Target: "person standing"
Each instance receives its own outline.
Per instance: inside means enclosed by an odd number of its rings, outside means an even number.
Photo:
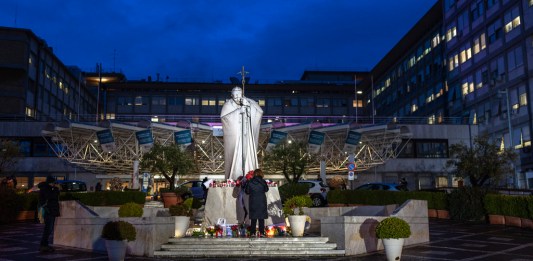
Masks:
[[[97,183],[95,187],[95,191],[97,192],[102,191],[102,185],[100,181],[98,182]]]
[[[46,181],[38,184],[39,189],[39,206],[44,209],[44,222],[45,226],[43,232],[42,238],[41,239],[39,251],[42,252],[53,252],[55,249],[49,245],[49,238],[52,233],[54,229],[54,225],[56,217],[60,215],[59,199],[59,195],[60,191],[55,179],[51,176],[47,176]]]
[[[251,221],[251,235],[255,235],[256,231],[256,224],[259,223],[259,229],[260,237],[265,237],[265,221],[268,217],[266,193],[269,189],[264,179],[264,175],[261,169],[256,169],[254,172],[254,177],[247,182],[245,190],[246,194],[249,194],[249,217]]]

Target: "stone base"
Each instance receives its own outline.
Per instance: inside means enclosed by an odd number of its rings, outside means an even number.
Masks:
[[[248,195],[241,191],[240,187],[214,187],[208,189],[208,194],[205,206],[205,221],[207,225],[215,225],[219,218],[226,218],[226,224],[236,224],[243,223],[250,224],[250,220],[245,214],[244,208],[248,209]],[[284,218],[282,214],[282,207],[278,187],[269,187],[269,191],[267,193],[267,206],[269,217],[265,222],[265,225],[279,224],[284,223]]]
[[[379,222],[389,215],[371,216],[363,216],[346,214],[343,216],[326,216],[321,218],[321,236],[328,237],[330,241],[337,244],[338,249],[346,249],[346,255],[354,255],[363,254],[376,251],[383,249],[383,243],[375,236],[375,228]],[[429,222],[427,214],[427,202],[423,200],[409,200],[392,212],[390,216],[395,216],[404,220],[410,225],[411,231],[411,236],[405,239],[405,246],[429,242]]]

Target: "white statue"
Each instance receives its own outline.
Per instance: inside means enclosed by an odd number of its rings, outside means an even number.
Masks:
[[[228,99],[223,106],[221,112],[221,117],[224,135],[225,165],[225,178],[235,180],[240,176],[244,176],[249,171],[259,168],[258,164],[257,155],[258,140],[262,116],[263,112],[258,103],[251,99],[247,98],[242,95],[242,89],[239,87],[234,87],[231,94],[232,99]]]

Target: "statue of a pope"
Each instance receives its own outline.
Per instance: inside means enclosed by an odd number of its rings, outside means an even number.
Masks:
[[[224,136],[225,170],[225,175],[226,179],[231,179],[236,180],[239,176],[243,176],[249,171],[259,168],[258,164],[257,155],[258,140],[262,116],[263,112],[258,103],[251,99],[244,97],[240,87],[236,87],[232,89],[231,95],[232,99],[228,99],[223,106],[221,112],[221,117]]]

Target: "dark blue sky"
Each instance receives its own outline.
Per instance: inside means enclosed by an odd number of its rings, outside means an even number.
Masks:
[[[0,5],[0,26],[28,28],[54,48],[54,53],[67,65],[76,65],[85,70],[94,70],[96,63],[102,63],[105,70],[115,69],[124,72],[129,80],[142,79],[150,75],[154,80],[158,72],[163,80],[168,76],[171,81],[208,81],[219,80],[228,82],[244,65],[253,81],[268,82],[299,79],[305,69],[346,70],[370,70],[429,9],[437,0],[220,0],[8,0],[1,0]]]

